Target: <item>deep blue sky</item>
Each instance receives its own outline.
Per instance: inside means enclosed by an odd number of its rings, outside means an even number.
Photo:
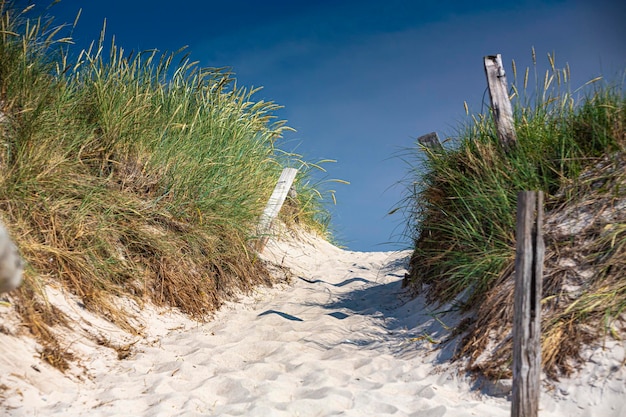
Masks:
[[[340,243],[353,250],[388,250],[408,248],[410,242],[398,235],[402,230],[402,216],[386,214],[401,198],[403,189],[394,185],[404,177],[408,168],[394,154],[413,145],[418,136],[435,130],[443,138],[454,135],[466,118],[463,104],[466,100],[474,113],[482,110],[486,84],[482,61],[484,55],[501,53],[508,69],[514,59],[519,69],[531,65],[531,47],[536,49],[540,72],[548,67],[547,53],[555,52],[558,68],[570,64],[573,88],[600,74],[615,81],[626,67],[626,3],[617,0],[543,1],[482,1],[318,0],[314,1],[112,0],[63,0],[48,10],[58,23],[72,22],[79,8],[83,11],[73,36],[79,49],[98,37],[105,17],[108,36],[115,35],[117,44],[127,51],[153,49],[172,52],[187,44],[191,57],[204,66],[232,66],[240,86],[263,86],[256,99],[272,100],[286,107],[276,115],[298,131],[285,136],[285,148],[304,154],[308,160],[337,159],[337,164],[326,165],[329,177],[347,180],[351,185],[336,185],[337,206],[332,207],[334,232]]]

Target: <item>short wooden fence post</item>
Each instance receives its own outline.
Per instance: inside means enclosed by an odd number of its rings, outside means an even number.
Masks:
[[[258,246],[258,250],[261,251],[267,242],[268,236],[271,230],[272,223],[280,211],[292,185],[298,171],[296,168],[285,168],[282,172],[273,192],[268,201],[257,227],[257,233],[259,237]]]
[[[505,72],[502,63],[501,54],[496,55],[484,56],[484,63],[491,103],[492,110],[499,140],[506,152],[516,145],[517,138],[514,126],[512,107],[508,95],[508,90]]]
[[[518,194],[517,213],[514,310],[513,337],[513,379],[511,417],[537,417],[539,407],[541,364],[541,302],[544,254],[545,250],[542,231],[543,215],[543,192],[523,191]]]
[[[418,138],[418,142],[423,146],[428,149],[432,151],[440,151],[444,149],[440,142],[438,136],[436,132],[432,132],[421,136]]]

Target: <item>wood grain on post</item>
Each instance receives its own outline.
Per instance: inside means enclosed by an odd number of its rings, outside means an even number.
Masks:
[[[541,302],[544,254],[545,249],[542,230],[543,216],[543,192],[522,191],[518,195],[517,214],[514,310],[513,337],[513,383],[511,417],[537,417],[538,413],[540,390],[541,358]]]
[[[262,250],[267,241],[267,237],[270,231],[272,223],[280,211],[287,196],[298,171],[296,168],[285,168],[282,172],[271,196],[270,197],[258,224],[257,229],[258,235],[260,238],[258,245],[258,250]]]
[[[431,132],[418,138],[418,142],[424,147],[433,151],[437,151],[444,150],[439,140],[439,138],[436,132]]]
[[[492,110],[499,140],[506,152],[516,145],[517,139],[514,125],[512,108],[508,94],[508,90],[505,72],[502,63],[501,54],[484,56],[484,63],[491,103]]]

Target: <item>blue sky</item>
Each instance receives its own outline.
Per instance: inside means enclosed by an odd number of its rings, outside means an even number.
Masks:
[[[338,163],[326,165],[328,178],[341,178],[351,185],[330,184],[336,190],[337,206],[330,206],[336,238],[341,244],[352,250],[391,250],[409,248],[411,243],[401,236],[403,216],[386,214],[402,199],[403,187],[396,184],[405,177],[408,168],[396,154],[414,145],[416,137],[435,130],[442,138],[453,136],[466,120],[463,102],[468,102],[471,112],[480,112],[488,99],[482,56],[501,53],[508,69],[514,59],[519,69],[531,65],[531,48],[535,47],[540,73],[548,67],[547,53],[555,52],[557,68],[570,64],[573,88],[600,74],[616,81],[626,68],[626,3],[615,0],[575,1],[455,1],[345,0],[289,1],[135,0],[64,0],[47,10],[60,23],[73,21],[79,9],[83,11],[73,35],[79,49],[98,37],[106,17],[108,36],[116,35],[116,43],[127,51],[153,49],[170,52],[187,45],[192,57],[203,66],[232,67],[240,86],[265,87],[255,97],[285,106],[276,115],[298,131],[285,135],[284,148],[302,153],[307,160],[336,159]]]

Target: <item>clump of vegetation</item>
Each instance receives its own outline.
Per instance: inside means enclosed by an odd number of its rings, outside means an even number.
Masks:
[[[291,201],[290,217],[325,233],[329,217],[322,207],[322,192],[310,181],[310,170],[317,166],[277,147],[287,126],[272,115],[280,106],[253,98],[254,91],[237,86],[232,74],[225,69],[201,68],[182,52],[161,54],[156,51],[128,53],[113,43],[106,45],[105,35],[88,50],[70,54],[71,39],[60,37],[64,29],[43,18],[27,18],[31,8],[22,11],[4,2],[0,3],[0,213],[28,264],[23,285],[15,294],[15,305],[25,324],[44,344],[45,359],[64,370],[66,359],[51,329],[65,323],[61,313],[46,301],[43,283],[58,283],[78,297],[85,308],[98,313],[130,332],[141,332],[115,298],[130,297],[137,302],[175,307],[197,319],[207,318],[225,300],[237,293],[271,281],[268,271],[252,249],[256,224],[284,165],[301,169],[295,183],[297,197]]]
[[[546,253],[542,303],[542,345],[544,370],[552,377],[572,372],[583,345],[609,333],[624,332],[618,321],[626,306],[626,102],[622,86],[610,86],[595,79],[575,94],[567,90],[570,69],[557,69],[551,56],[550,67],[535,94],[527,96],[529,69],[524,73],[522,89],[514,81],[512,90],[518,145],[508,153],[499,144],[490,115],[476,115],[455,141],[441,150],[417,149],[419,161],[412,174],[416,184],[405,202],[409,210],[410,228],[415,244],[410,270],[410,284],[415,291],[424,293],[431,302],[452,303],[468,315],[462,326],[467,329],[457,356],[470,358],[468,369],[491,378],[510,377],[514,274],[516,206],[517,192],[524,190],[543,190],[546,194],[546,216],[545,227]]]

